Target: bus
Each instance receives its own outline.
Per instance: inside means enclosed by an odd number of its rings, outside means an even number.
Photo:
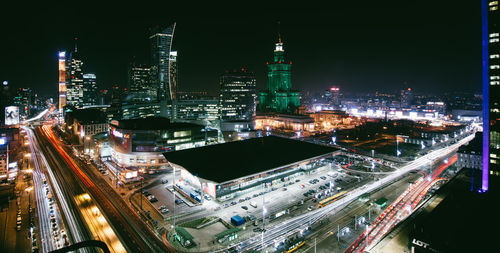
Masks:
[[[319,206],[320,208],[328,205],[344,197],[347,192],[346,191],[342,191],[342,192],[336,194],[319,202]]]

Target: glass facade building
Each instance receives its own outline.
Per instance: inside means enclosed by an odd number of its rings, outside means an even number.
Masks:
[[[109,143],[112,149],[112,159],[120,166],[161,166],[167,163],[166,159],[161,153],[171,151],[204,146],[207,142],[217,138],[217,130],[206,130],[204,126],[195,124],[183,123],[171,123],[169,119],[160,117],[153,117],[137,120],[128,120],[112,121],[109,130]]]
[[[128,72],[128,76],[129,96],[130,96],[129,100],[134,101],[140,102],[149,101],[153,101],[157,99],[157,93],[158,91],[155,85],[153,78],[153,74],[150,67],[144,66],[139,66],[131,65]]]
[[[176,121],[189,122],[195,122],[202,125],[207,126],[216,127],[219,119],[219,101],[216,99],[188,99],[186,100],[176,100],[172,101],[172,119]]]
[[[500,32],[499,21],[500,15],[499,6],[499,1],[482,0],[482,35],[483,57],[483,74],[482,78],[483,84],[483,132],[488,134],[483,134],[483,167],[482,190],[487,192],[488,188],[488,176],[500,176],[500,83]]]
[[[88,73],[83,75],[83,101],[82,106],[94,106],[98,104],[98,93],[97,95],[98,90],[97,86],[96,75],[92,73]]]
[[[66,52],[64,51],[59,51],[58,55],[58,59],[59,87],[59,103],[58,110],[59,108],[59,113],[62,113],[63,108],[66,104],[66,89],[67,91],[66,82]]]
[[[159,101],[164,100],[171,101],[175,95],[173,94],[174,90],[170,81],[170,60],[172,44],[175,28],[175,22],[173,24],[163,29],[157,28],[154,29],[150,37],[151,47],[151,57],[152,63],[151,68],[153,72],[155,85],[157,89],[157,97]]]
[[[177,88],[178,82],[178,74],[177,55],[177,51],[172,51],[170,52],[169,63],[169,79],[171,98],[173,100],[178,99],[177,92],[178,92]]]
[[[77,49],[75,46],[75,51],[71,53],[70,57],[66,66],[66,102],[67,104],[78,108],[82,106],[83,102],[83,73],[82,69],[83,63],[79,57],[77,53]]]
[[[251,121],[255,118],[256,104],[256,78],[254,73],[248,72],[245,68],[237,71],[227,72],[220,77],[220,99],[221,121]]]

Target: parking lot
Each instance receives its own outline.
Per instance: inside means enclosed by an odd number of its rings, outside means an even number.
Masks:
[[[163,216],[165,220],[170,220],[175,208],[176,224],[206,216],[217,216],[229,223],[233,215],[240,215],[247,220],[246,226],[251,225],[251,229],[240,232],[242,237],[261,231],[263,212],[262,206],[264,205],[266,210],[266,224],[310,211],[318,207],[318,202],[341,191],[348,191],[361,185],[374,178],[370,175],[362,175],[356,176],[346,174],[342,168],[342,163],[331,161],[325,161],[317,169],[318,173],[306,174],[294,179],[276,184],[271,187],[257,189],[253,191],[224,202],[204,199],[202,205],[189,205],[184,201],[179,201],[175,205],[172,191],[166,187],[173,188],[173,177],[172,172],[161,176],[160,180],[164,182],[145,189],[147,195],[153,195],[156,200],[152,204]],[[193,187],[179,180],[179,174],[176,174],[177,186],[187,194],[196,191]],[[162,209],[169,209],[162,213]],[[178,200],[183,199],[177,196]]]

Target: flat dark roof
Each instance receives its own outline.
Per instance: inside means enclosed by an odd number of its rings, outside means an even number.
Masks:
[[[166,159],[187,169],[192,174],[208,180],[220,183],[271,169],[304,160],[338,150],[337,148],[329,147],[296,140],[273,136],[268,136],[264,137],[245,140],[213,145],[171,152],[164,153]]]
[[[198,127],[203,129],[203,126],[195,124],[189,123],[171,122],[168,118],[162,117],[147,117],[149,118],[118,120],[118,124],[110,124],[116,127],[121,129],[136,130],[167,130],[172,129],[193,128]]]

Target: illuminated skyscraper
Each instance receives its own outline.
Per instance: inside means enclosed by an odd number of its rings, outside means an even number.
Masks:
[[[62,113],[63,108],[66,104],[67,100],[66,99],[66,52],[64,51],[59,51],[58,55],[59,59],[58,61],[59,79],[59,106],[58,108],[60,113]]]
[[[255,115],[256,99],[256,78],[254,73],[249,72],[245,69],[226,73],[221,76],[220,81],[220,100],[221,120],[226,121],[252,121]]]
[[[151,57],[152,63],[151,67],[153,72],[155,84],[157,88],[158,92],[157,97],[159,101],[164,100],[171,101],[175,95],[173,95],[173,85],[170,81],[170,56],[175,28],[176,23],[173,24],[163,29],[155,28],[152,33],[150,37],[151,45]]]
[[[71,54],[68,63],[66,67],[67,68],[66,73],[66,92],[67,104],[78,108],[82,106],[83,102],[83,73],[82,69],[83,63],[79,57],[77,52],[77,48],[75,45],[75,50]]]
[[[278,39],[278,43],[275,43],[274,58],[272,63],[267,63],[268,69],[268,81],[267,90],[260,92],[260,104],[259,106],[261,111],[270,111],[280,113],[295,113],[300,104],[300,95],[298,91],[292,90],[291,77],[291,72],[292,62],[285,62],[283,43],[279,34]]]
[[[340,104],[340,88],[336,87],[331,87],[330,89],[326,91],[325,96],[327,101],[326,102],[331,106],[333,106],[337,108]]]
[[[178,78],[177,51],[172,51],[170,52],[169,63],[169,81],[171,89],[170,89],[172,101],[173,100],[177,99],[177,92]]]
[[[83,101],[82,106],[89,106],[96,105],[98,104],[97,93],[97,88],[96,75],[92,73],[86,73],[88,74],[83,74]]]
[[[482,185],[482,190],[486,192],[489,188],[489,182],[488,177],[491,175],[500,176],[500,82],[500,52],[499,1],[482,0],[482,43],[483,49],[482,53],[483,63],[482,69],[483,97],[483,133],[483,162]]]
[[[155,100],[157,99],[157,93],[158,91],[155,85],[153,74],[151,68],[144,66],[138,66],[134,65],[130,65],[128,73],[129,97],[128,99],[133,102],[143,102]]]
[[[412,89],[410,88],[405,89],[401,90],[401,98],[400,96],[401,102],[401,108],[410,108],[413,103],[413,96]]]
[[[28,117],[30,113],[34,103],[34,94],[31,88],[19,88],[16,93],[15,98],[14,96],[13,103],[14,105],[19,107],[20,115],[24,117]]]

